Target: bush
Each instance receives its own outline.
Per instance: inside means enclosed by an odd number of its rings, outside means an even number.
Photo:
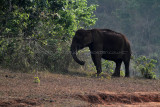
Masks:
[[[93,13],[97,6],[98,5],[93,5],[87,6],[87,0],[48,0],[28,0],[27,2],[23,1],[24,2],[14,0],[8,4],[8,1],[2,0],[2,3],[0,5],[0,12],[2,13],[0,21],[0,65],[4,67],[9,68],[13,70],[20,70],[29,71],[34,69],[39,70],[48,69],[46,70],[57,71],[65,70],[68,68],[70,60],[71,60],[69,51],[70,41],[74,34],[76,30],[82,28],[86,28],[92,25],[94,25],[97,19]]]
[[[146,56],[141,56],[135,59],[135,69],[139,71],[144,78],[151,79],[156,79],[156,75],[155,72],[156,68],[155,70],[155,63],[156,65],[157,61],[153,59],[146,58]]]
[[[114,62],[112,61],[104,60],[102,63],[102,69],[103,71],[107,70],[107,73],[111,75],[112,73],[113,75],[114,69],[113,71],[114,67]],[[103,68],[104,68],[104,69],[103,70]]]

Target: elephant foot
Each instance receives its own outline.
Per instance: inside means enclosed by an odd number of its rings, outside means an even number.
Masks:
[[[129,75],[125,75],[125,77],[131,77]]]
[[[115,73],[111,75],[113,76],[111,77],[120,77],[120,75]]]
[[[101,72],[97,72],[96,75],[99,76],[100,76]]]

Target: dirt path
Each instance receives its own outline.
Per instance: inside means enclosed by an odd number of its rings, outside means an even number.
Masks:
[[[108,106],[117,107],[117,106],[121,107],[140,106],[144,107],[149,106],[147,107],[154,106],[160,106],[160,80],[153,80],[134,78],[115,78],[109,79],[99,78],[81,77],[74,75],[66,75],[46,73],[39,73],[40,83],[34,83],[34,74],[18,73],[11,73],[0,71],[0,106],[9,107],[23,106],[27,106],[54,107],[63,107],[82,106],[103,107]]]

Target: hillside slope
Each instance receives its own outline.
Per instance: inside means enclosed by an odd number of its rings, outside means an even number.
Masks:
[[[100,105],[103,106],[130,106],[144,106],[147,104],[148,106],[159,105],[160,99],[160,80],[154,80],[135,78],[116,78],[108,79],[92,77],[80,77],[76,75],[65,75],[59,74],[43,73],[39,73],[40,83],[34,83],[34,74],[18,73],[12,73],[0,71],[0,106],[48,106],[64,107],[77,106],[91,106],[95,107]]]

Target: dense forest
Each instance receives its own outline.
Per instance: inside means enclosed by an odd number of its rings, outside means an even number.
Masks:
[[[138,56],[146,55],[148,58],[152,58],[158,61],[156,64],[157,69],[157,73],[160,68],[159,65],[160,57],[158,53],[160,53],[160,34],[159,36],[160,30],[160,14],[159,16],[160,8],[160,1],[158,0],[93,0],[89,0],[89,4],[95,3],[99,5],[96,9],[95,14],[98,19],[94,27],[92,28],[108,28],[122,33],[126,35],[130,41],[131,43],[132,51],[132,55],[137,57]]]
[[[160,14],[159,16],[160,8],[160,1],[158,0],[98,0],[94,2],[100,6],[98,6],[96,11],[95,12],[96,16],[98,19],[95,26],[93,27],[100,28],[107,28],[112,29],[125,34],[131,42],[133,50],[133,54],[140,55],[146,55],[158,59],[159,48],[160,42],[160,38],[159,34],[160,30]],[[90,0],[90,4],[91,3],[93,2]]]
[[[1,67],[8,68],[15,70],[28,71],[39,70],[62,71],[66,70],[69,67],[70,63],[74,63],[70,55],[70,46],[72,38],[77,30],[81,28],[87,29],[96,28],[104,28],[111,29],[118,32],[125,34],[131,43],[132,51],[134,59],[133,67],[138,68],[144,75],[144,72],[149,72],[149,75],[152,75],[154,71],[158,72],[159,68],[159,62],[160,58],[159,53],[160,38],[159,34],[160,30],[160,0],[87,0],[21,0],[1,0],[0,3],[0,63]],[[109,67],[113,68],[111,62],[105,62]]]

